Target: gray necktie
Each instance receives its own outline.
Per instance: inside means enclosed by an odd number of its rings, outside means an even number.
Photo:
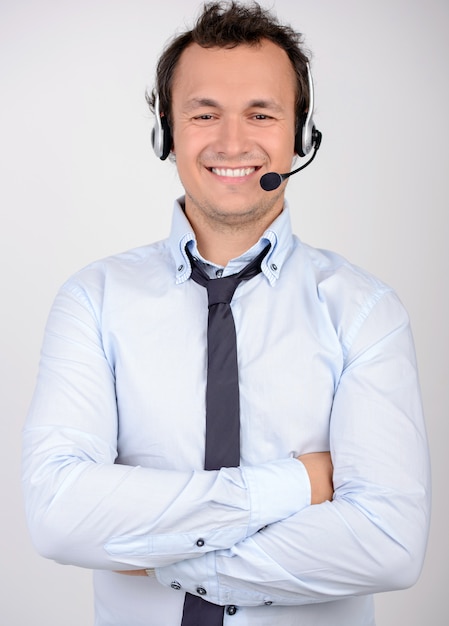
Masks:
[[[207,335],[208,357],[206,396],[206,436],[204,469],[209,470],[216,470],[222,467],[237,467],[240,462],[240,428],[239,395],[236,335],[230,303],[238,284],[255,276],[261,271],[261,262],[270,248],[270,243],[253,261],[237,274],[211,280],[186,249],[192,266],[192,279],[207,289],[209,310]],[[187,593],[184,605],[183,617],[181,626],[219,626],[223,624],[224,607],[207,602],[204,597],[208,592],[200,586],[197,591],[201,596],[195,596]],[[231,613],[235,613],[237,607],[231,606],[226,610]]]

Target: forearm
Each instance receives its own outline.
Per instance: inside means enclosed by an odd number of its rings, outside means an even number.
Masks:
[[[401,489],[388,489],[370,484],[354,486],[342,483],[337,487],[334,500],[308,507],[292,517],[268,526],[228,550],[220,550],[196,560],[155,570],[161,584],[169,584],[174,580],[178,581],[185,592],[196,593],[199,581],[207,588],[209,601],[219,604],[234,604],[244,606],[256,606],[266,602],[288,605],[299,605],[408,587],[416,581],[422,566],[427,539],[429,502],[428,467],[417,458],[417,471],[421,473],[422,481],[412,479]]]
[[[317,453],[309,453],[299,456],[296,460],[301,462],[307,473],[307,479],[310,484],[310,500],[311,504],[317,504],[328,500],[332,500],[333,494],[332,471],[332,464],[329,452],[319,452]],[[146,568],[137,570],[120,570],[120,573],[125,575],[140,576],[154,575],[154,568]],[[304,488],[298,481],[298,488],[302,491]]]
[[[50,432],[32,429],[24,434],[24,484],[30,530],[38,550],[47,557],[63,562],[92,568],[111,569],[150,567],[196,557],[208,551],[230,547],[264,526],[294,513],[308,503],[310,496],[306,476],[300,464],[291,459],[246,469],[231,468],[216,472],[182,472],[111,464],[106,446],[101,454],[99,440],[89,442],[82,434],[66,431]],[[261,485],[270,489],[271,497],[267,500]]]

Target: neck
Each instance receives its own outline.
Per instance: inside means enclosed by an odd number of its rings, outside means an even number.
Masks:
[[[258,242],[265,231],[281,212],[283,207],[282,202],[257,219],[242,219],[237,217],[218,220],[208,219],[201,211],[197,211],[195,206],[188,202],[186,197],[185,213],[196,235],[198,249],[202,257],[215,264],[225,266],[232,259],[240,256]]]
[[[261,237],[265,229],[252,233],[245,232],[223,233],[212,232],[208,233],[203,229],[196,229],[194,228],[197,240],[198,249],[202,257],[218,265],[225,266],[232,259],[238,257],[252,247]]]

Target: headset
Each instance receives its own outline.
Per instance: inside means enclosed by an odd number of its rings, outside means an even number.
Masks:
[[[271,191],[279,186],[281,182],[293,174],[298,172],[312,162],[321,143],[322,133],[316,129],[313,119],[314,107],[314,88],[309,63],[307,62],[307,71],[309,91],[309,102],[308,111],[301,118],[295,136],[294,148],[299,157],[306,157],[314,148],[314,153],[307,163],[294,171],[285,174],[269,173],[261,178],[261,186],[267,191]],[[153,149],[157,157],[164,161],[169,156],[173,142],[170,127],[168,123],[167,118],[160,109],[159,93],[156,93],[155,102],[155,122],[152,132],[152,141]]]
[[[309,92],[308,112],[301,117],[295,137],[295,151],[300,157],[304,157],[308,155],[312,149],[316,141],[316,130],[313,119],[314,107],[314,88],[312,76],[309,64],[307,61],[307,73]]]
[[[172,146],[173,141],[172,140],[171,131],[166,116],[161,113],[159,95],[157,92],[155,99],[155,124],[152,130],[152,141],[153,149],[157,157],[164,161],[169,156]]]

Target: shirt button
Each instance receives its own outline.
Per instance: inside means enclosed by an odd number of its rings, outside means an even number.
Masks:
[[[177,581],[172,581],[170,587],[175,590],[180,590],[181,588],[181,584]]]
[[[199,547],[203,547],[205,544],[205,543],[204,539],[200,538],[196,541],[196,545]]]
[[[178,272],[180,272],[184,269],[184,265],[181,264],[177,269]]]
[[[226,613],[229,615],[235,615],[237,611],[237,607],[234,605],[229,605],[226,609]]]
[[[266,601],[263,603],[267,606],[269,606],[273,604],[273,602],[271,601]]]
[[[202,587],[198,587],[196,590],[199,595],[203,596],[207,594],[207,590]]]
[[[215,273],[218,278],[222,277],[223,271],[222,269],[217,269]]]
[[[271,265],[271,269],[274,271],[277,271],[278,268],[276,264],[272,263]]]

